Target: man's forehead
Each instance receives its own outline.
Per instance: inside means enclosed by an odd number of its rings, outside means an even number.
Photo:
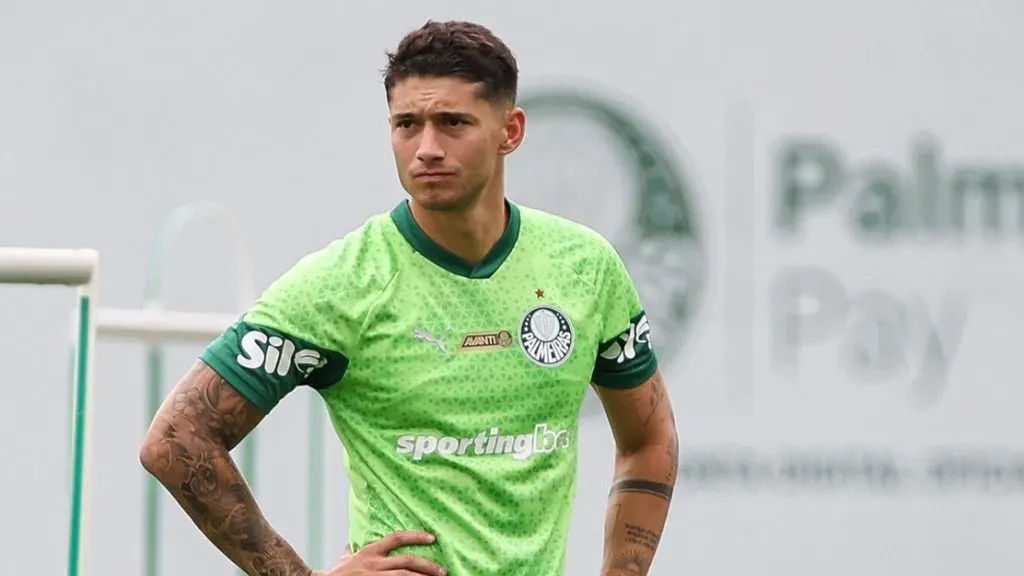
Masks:
[[[447,113],[454,113],[467,114],[472,113],[477,109],[473,105],[449,99],[439,99],[417,98],[417,99],[394,99],[391,108],[391,113],[395,115],[401,114],[432,115]]]
[[[398,84],[392,92],[391,114],[434,114],[447,112],[468,113],[476,111],[487,104],[477,96],[475,85],[455,79],[428,79],[410,78]]]

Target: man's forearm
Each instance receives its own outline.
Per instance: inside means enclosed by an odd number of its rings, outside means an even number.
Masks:
[[[629,455],[617,457],[615,478],[610,495],[605,530],[604,560],[602,568],[602,576],[647,576],[659,544],[671,502],[678,466],[676,442],[672,440],[667,446],[653,446]]]
[[[307,576],[312,572],[295,551],[267,522],[229,454],[212,452],[194,452],[179,445],[180,457],[189,460],[190,464],[173,464],[155,474],[198,527],[217,548],[250,576]]]
[[[236,396],[224,393],[227,384],[211,375],[189,384],[189,388],[169,398],[158,415],[140,455],[144,467],[163,484],[197,526],[217,548],[250,576],[308,576],[311,570],[294,550],[267,522],[229,452],[231,444],[226,438],[247,417]]]

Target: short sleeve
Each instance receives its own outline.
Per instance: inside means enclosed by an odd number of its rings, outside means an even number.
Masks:
[[[302,384],[322,391],[341,380],[349,364],[347,353],[355,337],[351,322],[347,323],[333,296],[329,254],[326,249],[306,256],[272,283],[242,317],[208,346],[201,355],[201,359],[251,402],[265,412],[270,412],[287,394]]]
[[[599,289],[601,316],[601,340],[592,378],[593,383],[602,387],[628,389],[636,387],[647,381],[656,371],[658,363],[651,341],[651,327],[636,286],[620,256],[611,246],[607,245],[604,256],[600,259],[602,266]]]

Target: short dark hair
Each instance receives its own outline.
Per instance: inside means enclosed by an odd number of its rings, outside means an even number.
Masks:
[[[398,82],[411,77],[457,77],[472,83],[482,84],[479,96],[493,103],[514,103],[517,97],[518,81],[518,66],[515,58],[508,46],[489,29],[481,25],[464,21],[428,22],[407,34],[400,42],[395,51],[387,53],[387,64],[383,73],[387,101],[391,102],[392,90]]]

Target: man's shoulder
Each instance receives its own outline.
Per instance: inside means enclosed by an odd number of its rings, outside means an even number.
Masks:
[[[320,248],[302,256],[288,272],[291,276],[304,278],[311,282],[317,282],[330,287],[332,292],[340,293],[352,290],[370,290],[389,281],[397,269],[400,256],[400,247],[394,239],[394,226],[387,213],[378,213],[367,218],[361,224],[344,235],[329,242]]]
[[[517,204],[520,211],[524,229],[541,241],[551,246],[561,245],[575,249],[583,249],[593,251],[597,253],[606,253],[610,250],[614,251],[612,244],[605,236],[590,226],[555,213],[533,207]]]
[[[348,232],[343,236],[332,241],[325,247],[324,251],[337,256],[345,254],[351,257],[360,256],[372,256],[374,252],[388,252],[391,245],[390,241],[395,229],[389,213],[375,213],[367,218],[357,227]]]

